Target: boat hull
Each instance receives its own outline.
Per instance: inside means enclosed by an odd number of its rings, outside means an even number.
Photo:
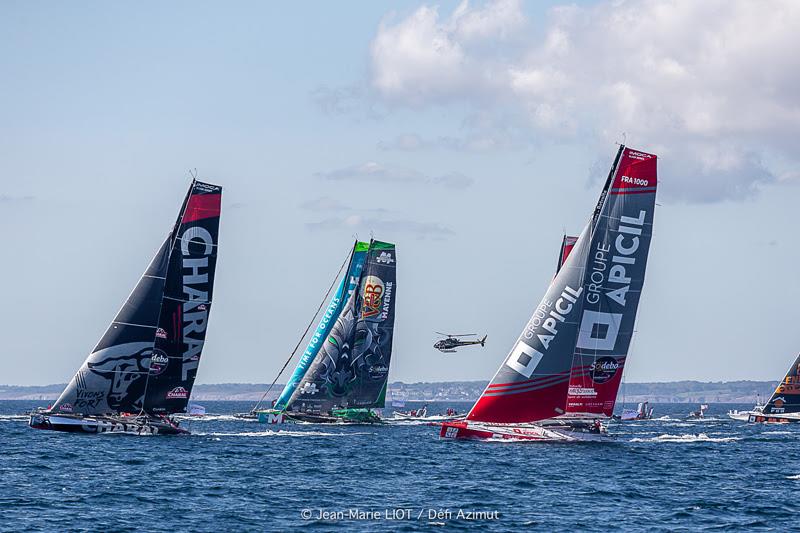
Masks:
[[[104,433],[113,433],[137,435],[172,435],[189,434],[189,431],[172,424],[157,419],[138,417],[112,417],[69,415],[56,415],[44,413],[32,413],[30,417],[29,424],[30,428],[75,433],[97,434]]]
[[[286,418],[283,412],[271,411],[260,411],[256,412],[258,423],[275,424],[283,424],[287,422]]]
[[[325,424],[370,424],[381,423],[382,421],[376,414],[370,411],[354,410],[342,410],[329,415],[328,414],[269,410],[256,412],[260,423],[273,424],[300,423]]]
[[[775,414],[753,413],[748,414],[747,422],[754,423],[796,423],[800,422],[800,413]]]
[[[466,415],[447,416],[445,415],[434,415],[422,417],[412,416],[409,414],[395,411],[393,414],[393,420],[409,421],[432,422],[450,422],[462,420],[464,419]]]
[[[571,427],[566,425],[562,426],[555,425],[548,427],[533,424],[525,425],[490,424],[477,422],[460,421],[458,422],[446,422],[441,425],[440,437],[446,439],[471,440],[518,440],[544,442],[570,442],[601,441],[610,438],[605,431],[595,432]]]

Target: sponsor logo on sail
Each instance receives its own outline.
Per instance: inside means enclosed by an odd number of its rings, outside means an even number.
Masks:
[[[593,362],[590,367],[590,376],[593,382],[600,384],[607,382],[614,377],[621,366],[613,357],[601,357]]]
[[[579,387],[569,387],[568,392],[569,396],[593,397],[597,396],[597,392],[593,388]]]
[[[181,376],[183,381],[189,379],[190,372],[196,371],[199,364],[199,357],[203,347],[208,317],[208,298],[211,285],[210,274],[212,274],[209,259],[213,252],[215,244],[211,232],[199,225],[191,225],[183,231],[180,240],[180,245],[182,256],[183,280],[183,290],[186,300],[182,306],[183,325],[182,329],[184,349]]]
[[[318,389],[316,383],[310,382],[305,382],[300,389],[300,394],[308,394],[313,395],[317,393]]]
[[[166,396],[167,399],[188,399],[188,392],[183,386],[178,386],[169,391]]]
[[[384,365],[373,365],[369,367],[369,371],[372,372],[386,372],[388,371],[388,367]]]
[[[380,313],[382,301],[384,293],[384,284],[382,280],[376,276],[366,276],[363,294],[362,312],[361,314],[362,318],[372,317]]]
[[[68,403],[65,403],[59,406],[59,410],[65,412],[72,412],[73,408],[72,404]]]
[[[380,253],[376,259],[376,263],[383,263],[389,265],[395,262],[395,259],[392,258],[392,254],[384,251]]]
[[[155,333],[156,338],[165,339],[167,338],[167,333],[164,329],[159,327],[156,331],[156,335]]]
[[[165,371],[167,367],[169,362],[169,358],[163,351],[159,350],[154,350],[150,362],[150,371],[151,375],[159,375]]]

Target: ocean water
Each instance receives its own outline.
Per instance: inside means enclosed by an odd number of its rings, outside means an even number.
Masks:
[[[43,402],[1,401],[0,406],[0,531],[422,531],[460,530],[505,531],[526,528],[544,531],[696,531],[711,530],[785,531],[798,528],[800,477],[800,425],[751,425],[727,419],[728,407],[745,409],[751,406],[712,405],[704,421],[683,420],[693,405],[655,404],[657,420],[611,424],[612,439],[604,443],[552,444],[518,442],[459,442],[439,440],[437,427],[408,423],[375,426],[267,425],[231,418],[231,413],[249,409],[250,403],[203,402],[211,416],[185,422],[192,436],[79,435],[29,429],[21,413]],[[443,411],[447,404],[431,404],[429,411]]]

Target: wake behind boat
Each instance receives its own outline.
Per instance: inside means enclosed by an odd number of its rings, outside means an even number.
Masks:
[[[618,380],[633,332],[652,232],[656,187],[656,156],[620,146],[619,150],[593,214],[510,353],[463,422],[443,422],[440,437],[451,439],[514,439],[538,441],[598,440],[607,433],[598,421],[574,423],[553,420],[544,425],[543,421],[565,414],[573,380],[587,389],[589,384],[593,388]],[[587,391],[577,411],[593,405],[606,406]]]
[[[51,408],[31,412],[29,424],[32,428],[70,432],[148,434],[188,434],[170,416],[176,413],[185,413],[201,357],[211,304],[217,252],[222,187],[193,180],[175,224],[151,263],[99,342]]]

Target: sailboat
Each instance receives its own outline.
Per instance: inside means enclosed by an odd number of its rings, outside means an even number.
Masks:
[[[206,335],[211,304],[218,248],[218,233],[222,190],[220,186],[193,180],[182,205],[176,222],[150,264],[98,343],[53,405],[31,413],[29,424],[32,428],[70,432],[152,434],[188,434],[170,415],[185,413],[198,368]]]
[[[618,380],[633,332],[651,238],[657,185],[657,159],[655,155],[620,146],[597,204],[590,218],[507,357],[464,421],[442,423],[440,437],[455,439],[513,439],[543,441],[595,440],[604,438],[605,429],[598,419],[588,426],[542,424],[542,422],[566,414],[575,360],[582,371],[575,376],[595,388]],[[581,410],[599,404],[605,409],[605,403],[573,400]]]
[[[318,309],[287,360],[261,398],[248,413],[235,413],[235,417],[245,419],[256,419],[263,423],[281,423],[285,421],[283,414],[292,394],[307,372],[324,342],[328,337],[344,305],[353,294],[358,286],[369,246],[369,243],[356,240],[339,270]],[[336,284],[339,279],[338,285],[304,350],[291,376],[278,397],[268,409],[261,407],[271,390],[286,368],[291,362],[306,335],[316,319],[325,302]],[[345,275],[339,278],[344,269]]]
[[[750,411],[729,411],[729,417],[736,420],[747,421],[753,423],[777,423],[800,422],[800,355],[798,355],[784,377],[768,400],[764,405],[757,405]]]
[[[351,253],[348,269],[309,343],[294,372],[272,409],[258,411],[259,421],[267,423],[302,422],[324,423],[333,422],[376,422],[380,420],[371,409],[384,407],[392,349],[396,292],[396,253],[394,244],[373,240],[368,243],[356,242]]]

